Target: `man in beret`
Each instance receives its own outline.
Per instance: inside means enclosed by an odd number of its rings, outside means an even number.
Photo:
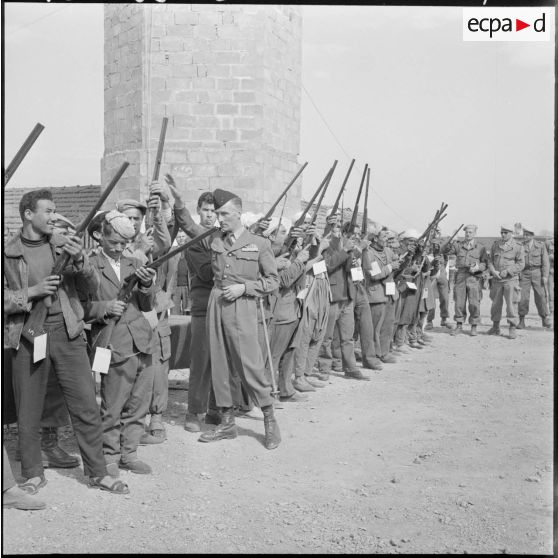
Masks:
[[[154,270],[143,267],[141,262],[123,255],[128,242],[136,234],[133,225],[126,214],[113,210],[106,214],[101,231],[101,251],[90,258],[99,280],[99,286],[94,296],[85,303],[86,317],[92,324],[93,356],[97,347],[110,348],[110,366],[107,373],[101,374],[101,416],[103,427],[103,448],[109,474],[116,478],[119,474],[119,468],[142,474],[151,474],[151,467],[137,458],[137,450],[144,428],[144,420],[149,408],[153,386],[153,372],[152,359],[156,349],[157,335],[143,313],[153,310],[155,302]],[[118,300],[118,294],[125,281],[134,274],[138,277],[139,283],[133,290],[129,302]],[[111,322],[115,324],[113,329],[106,329]]]
[[[477,327],[480,322],[480,306],[482,295],[482,274],[487,268],[488,255],[484,246],[475,240],[477,225],[469,224],[464,227],[464,240],[455,242],[444,251],[447,256],[456,255],[456,272],[454,290],[455,312],[454,318],[456,322],[456,326],[452,334],[463,332],[463,325],[466,315],[466,307],[468,302],[469,320],[471,327],[471,336],[477,335]]]
[[[525,265],[524,248],[513,239],[514,227],[505,223],[501,228],[501,239],[493,243],[488,261],[488,268],[492,277],[491,297],[492,301],[491,314],[493,325],[488,333],[495,335],[500,335],[500,322],[502,314],[503,301],[505,300],[507,316],[509,327],[509,339],[516,339],[516,327],[518,323],[518,304],[521,294],[521,288],[519,284],[519,275]]]
[[[519,320],[518,329],[523,329],[526,327],[525,322],[525,317],[529,310],[529,303],[531,288],[533,288],[535,303],[538,313],[542,320],[543,327],[547,328],[551,327],[550,317],[545,290],[548,290],[549,260],[547,249],[544,243],[534,239],[534,232],[530,230],[523,228],[524,240],[523,246],[525,254],[525,266],[520,275],[521,299],[518,306]]]

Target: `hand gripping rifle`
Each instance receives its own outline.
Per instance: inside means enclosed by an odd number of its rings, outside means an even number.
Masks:
[[[153,171],[152,182],[156,182],[158,180],[162,161],[167,125],[168,125],[168,117],[163,117],[157,151],[154,169]],[[153,225],[154,210],[148,207],[145,219],[145,223],[146,229]]]
[[[49,295],[38,300],[34,304],[22,330],[22,336],[32,343],[35,337],[44,333],[43,325],[49,310],[51,299]],[[76,230],[76,236],[81,236],[87,228],[93,218],[111,193],[129,165],[129,162],[124,162],[108,185],[95,205],[90,211],[86,217],[80,224]],[[49,275],[61,275],[71,259],[71,255],[63,251],[55,260],[52,270]]]
[[[151,269],[158,269],[163,263],[221,229],[217,227],[212,227],[184,244],[179,246],[156,259],[152,262],[148,263],[143,267]],[[109,320],[108,324],[100,332],[95,343],[95,347],[99,347],[106,348],[110,342],[114,328],[120,319],[120,316],[115,316]],[[134,273],[124,279],[123,283],[117,296],[117,301],[128,302],[139,279]]]
[[[444,254],[449,248],[450,247],[453,240],[464,226],[464,224],[461,224],[457,230],[453,233],[451,237],[440,246],[439,252],[440,254]]]
[[[44,125],[37,123],[6,169],[4,173],[4,185],[5,187],[37,139],[44,129]]]
[[[349,234],[353,232],[357,224],[358,208],[361,195],[367,173],[368,168],[368,164],[366,164],[364,170],[361,181],[354,208],[351,220],[348,231]]]
[[[362,238],[366,238],[368,226],[368,209],[367,211],[368,205],[369,186],[370,176],[370,168],[368,168],[366,180],[365,200],[364,204],[363,213],[363,218],[361,230],[361,234]]]

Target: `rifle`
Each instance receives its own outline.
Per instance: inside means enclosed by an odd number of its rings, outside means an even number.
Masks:
[[[361,181],[354,208],[350,224],[348,230],[349,234],[353,232],[355,228],[358,214],[358,208],[359,202],[364,184],[365,178],[367,174],[368,164],[366,164],[364,170]]]
[[[280,202],[294,184],[308,164],[308,162],[305,162],[293,178],[289,183],[285,189],[277,199],[262,219],[262,220],[266,220],[272,217],[274,211]]]
[[[442,246],[441,245],[439,251],[442,255],[448,249],[451,244],[453,240],[464,226],[464,224],[461,224],[458,229],[454,232],[450,238],[446,241],[444,243]]]
[[[352,159],[348,170],[346,174],[339,192],[335,201],[330,211],[330,215],[335,215],[338,209],[340,201],[344,192],[346,185],[352,169],[356,159]],[[332,227],[326,223],[326,226],[323,234],[327,234]],[[343,207],[342,205],[341,214],[341,225],[342,227],[343,213]]]
[[[370,171],[370,167],[368,169],[366,180],[365,200],[364,205],[363,214],[363,218],[361,230],[361,234],[362,238],[366,238],[367,231],[368,225],[368,213],[367,209],[368,201],[369,189]]]
[[[184,244],[173,249],[143,267],[151,269],[156,269],[161,266],[164,262],[172,258],[183,251],[219,230],[221,230],[217,227],[212,227]],[[95,343],[95,347],[100,347],[104,348],[108,347],[114,328],[120,319],[120,316],[114,316],[100,332]],[[128,302],[139,279],[134,273],[124,279],[123,283],[117,296],[117,301]]]
[[[44,129],[44,125],[37,123],[4,172],[4,185],[5,187],[37,139]]]
[[[333,166],[329,169],[326,175],[322,181],[320,185],[308,203],[300,216],[293,225],[293,228],[301,226],[305,222],[305,218],[307,214],[311,208],[314,202],[320,193],[323,187],[329,182],[337,161],[335,161]],[[289,235],[285,241],[282,248],[280,253],[285,254],[291,251],[293,246],[296,241],[296,238],[291,236],[290,232]]]
[[[158,179],[162,160],[167,127],[168,121],[168,117],[163,117],[157,151],[154,169],[153,171],[152,182],[156,182]],[[151,227],[153,223],[154,210],[148,207],[147,211],[145,221],[146,228]]]
[[[50,296],[37,300],[34,304],[22,330],[22,336],[33,343],[35,337],[44,333],[43,325],[48,313]],[[87,228],[93,218],[111,193],[129,165],[129,162],[124,162],[119,169],[94,206],[85,218],[76,229],[75,236],[81,236]],[[55,261],[50,275],[61,275],[68,264],[70,260],[71,256],[65,252],[62,252]],[[49,299],[48,303],[46,299]]]

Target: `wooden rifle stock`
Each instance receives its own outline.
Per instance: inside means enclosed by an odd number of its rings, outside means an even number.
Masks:
[[[351,220],[348,231],[349,233],[353,232],[356,226],[357,219],[358,213],[358,208],[361,195],[367,173],[368,165],[366,163],[362,177],[353,212]]]
[[[44,129],[44,125],[37,123],[4,172],[4,185],[5,187],[37,139]]]
[[[163,117],[157,151],[154,169],[153,171],[152,182],[156,182],[158,180],[161,166],[164,148],[166,133],[168,122],[168,117]],[[153,223],[154,210],[148,207],[145,220],[146,228],[151,227]]]
[[[44,297],[35,302],[22,330],[22,336],[32,343],[34,338],[44,332],[43,325],[48,313],[51,297]],[[124,162],[119,169],[94,206],[85,218],[76,229],[76,236],[82,236],[88,225],[114,189],[116,185],[129,165],[129,162]],[[56,259],[50,275],[61,275],[68,264],[70,260],[71,256],[63,251]]]

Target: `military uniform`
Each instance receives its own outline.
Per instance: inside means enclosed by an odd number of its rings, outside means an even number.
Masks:
[[[548,314],[546,295],[544,289],[543,280],[548,278],[549,270],[549,258],[546,246],[543,242],[535,240],[531,236],[531,239],[524,243],[523,247],[525,255],[525,266],[520,274],[521,299],[518,306],[518,310],[520,319],[524,319],[529,310],[529,303],[531,287],[533,288],[535,303],[540,317],[546,322]],[[528,231],[524,231],[526,235]]]
[[[545,242],[549,258],[549,269],[548,282],[549,304],[549,308],[551,315],[554,311],[554,239],[550,239]]]

